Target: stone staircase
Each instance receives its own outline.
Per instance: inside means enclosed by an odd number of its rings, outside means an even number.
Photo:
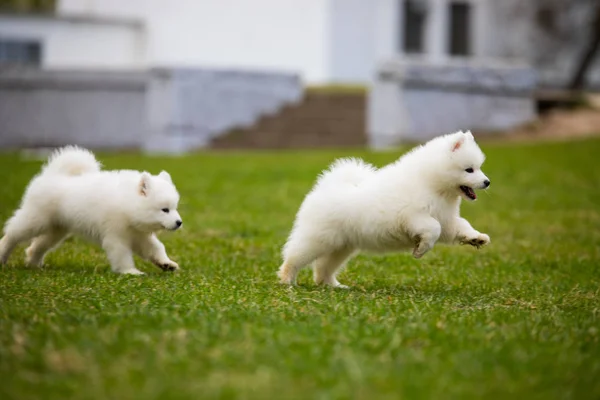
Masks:
[[[367,144],[366,127],[366,94],[362,92],[353,93],[323,93],[316,91],[307,91],[301,101],[297,105],[286,106],[274,115],[261,118],[254,126],[244,129],[236,129],[213,139],[209,147],[219,149],[266,149],[336,147],[361,147]]]

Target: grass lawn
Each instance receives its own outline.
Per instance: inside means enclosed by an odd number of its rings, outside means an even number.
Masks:
[[[129,154],[99,156],[107,168],[136,168],[158,173],[162,167],[170,171],[182,195],[183,231],[161,234],[170,256],[182,266],[180,274],[165,273],[138,260],[138,267],[148,273],[143,278],[111,274],[102,250],[73,238],[46,259],[48,266],[41,270],[26,269],[21,248],[0,271],[0,399],[197,399],[201,398],[312,399],[418,399],[423,398],[600,399],[600,139],[568,143],[482,146],[488,157],[484,170],[493,182],[488,195],[481,193],[477,202],[463,205],[463,213],[476,228],[491,235],[492,244],[484,249],[438,246],[418,262],[408,254],[357,257],[339,279],[353,288],[347,291],[316,287],[308,270],[302,272],[299,287],[291,289],[277,285],[275,272],[280,262],[279,251],[291,226],[295,212],[318,172],[337,156],[359,155],[380,166],[395,159],[400,153],[371,153],[355,150],[260,153],[195,154],[181,158],[151,158]],[[29,179],[39,170],[40,162],[22,160],[16,155],[1,155],[0,160],[0,219],[3,223],[16,206]]]

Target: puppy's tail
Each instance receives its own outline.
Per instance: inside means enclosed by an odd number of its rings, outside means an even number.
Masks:
[[[69,145],[54,151],[49,158],[42,170],[42,174],[50,174],[74,176],[100,171],[101,165],[90,151],[76,146]]]
[[[366,163],[362,160],[357,158],[343,158],[335,161],[331,165],[328,170],[324,171],[320,176],[317,183],[317,186],[324,186],[344,184],[355,186],[374,174],[376,170],[376,168],[370,164]]]

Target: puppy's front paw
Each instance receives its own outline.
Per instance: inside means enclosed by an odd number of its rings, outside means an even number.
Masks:
[[[469,238],[462,238],[460,241],[461,244],[466,245],[470,245],[479,249],[481,247],[486,245],[490,243],[490,238],[487,234],[481,233],[478,236]]]
[[[423,257],[433,246],[433,245],[428,243],[421,240],[419,240],[415,246],[412,253],[415,259],[419,259]]]
[[[426,252],[419,248],[419,246],[416,246],[413,250],[412,254],[415,259],[419,259],[423,257],[423,256]]]
[[[171,272],[179,270],[179,268],[178,264],[171,260],[168,260],[160,262],[155,262],[156,267],[157,266],[164,271],[171,271]]]

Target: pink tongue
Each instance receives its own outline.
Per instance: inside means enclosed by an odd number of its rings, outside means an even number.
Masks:
[[[475,190],[471,190],[469,191],[473,199],[476,199],[477,197],[474,191]]]

